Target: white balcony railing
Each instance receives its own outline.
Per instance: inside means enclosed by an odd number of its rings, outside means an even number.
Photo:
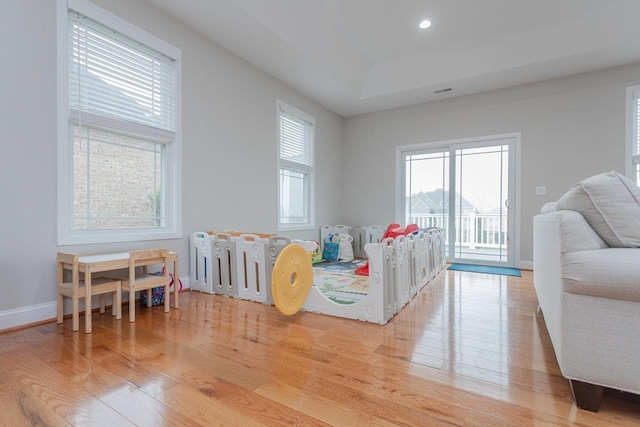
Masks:
[[[498,214],[484,214],[468,213],[470,214],[459,215],[455,217],[456,240],[457,244],[471,249],[476,248],[498,248],[506,246],[507,230],[507,218]],[[448,215],[438,214],[414,214],[408,218],[408,223],[415,223],[421,228],[438,227],[445,229],[445,237],[448,245],[448,227],[449,229]]]

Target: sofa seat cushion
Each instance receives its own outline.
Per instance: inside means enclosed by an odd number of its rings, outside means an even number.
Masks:
[[[640,250],[625,248],[606,248],[608,249],[590,250],[562,254],[563,288],[565,292],[587,295],[597,297],[640,302]]]
[[[640,247],[640,188],[627,178],[615,171],[611,171],[588,178],[579,183],[557,201],[557,205],[559,209],[573,210],[581,213],[589,224],[610,247]]]

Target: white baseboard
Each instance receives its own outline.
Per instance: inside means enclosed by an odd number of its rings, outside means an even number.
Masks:
[[[533,261],[526,261],[520,260],[518,264],[519,264],[519,266],[518,268],[530,270],[533,270]]]
[[[180,277],[180,281],[182,282],[183,287],[183,291],[187,289],[190,289],[190,276],[185,276],[187,277]]]
[[[16,309],[7,310],[0,312],[0,331],[6,329],[12,328],[38,322],[51,319],[56,317],[57,310],[56,301],[31,306],[23,307]]]
[[[57,303],[55,301],[8,310],[0,311],[0,331],[7,329],[18,327],[48,320],[55,319],[57,315]],[[64,305],[64,314],[71,314],[71,302],[69,298],[65,298]],[[183,285],[183,291],[190,288],[190,277],[180,278]],[[99,308],[99,297],[93,297],[93,308]],[[111,305],[111,295],[106,295],[106,305]],[[84,312],[84,304],[82,299],[80,302],[80,310]],[[123,301],[128,301],[128,296],[125,292],[123,295]]]

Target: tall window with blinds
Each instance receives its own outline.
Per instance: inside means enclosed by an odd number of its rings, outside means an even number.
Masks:
[[[628,127],[628,155],[630,166],[632,170],[634,181],[640,186],[640,86],[636,86],[628,88],[627,94],[628,102],[628,106],[627,104],[629,122]]]
[[[69,235],[83,236],[116,234],[120,236],[162,231],[175,231],[177,226],[176,205],[176,145],[178,125],[178,64],[175,58],[78,11],[69,8],[67,26],[68,126],[70,159],[68,184],[69,188],[67,224]]]
[[[313,150],[315,119],[307,114],[279,101],[278,103],[279,125],[279,230],[309,228],[314,227],[313,208],[313,184],[314,162]]]

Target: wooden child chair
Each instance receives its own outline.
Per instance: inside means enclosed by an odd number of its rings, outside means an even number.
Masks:
[[[170,307],[170,299],[169,288],[170,284],[168,272],[168,249],[164,248],[160,249],[150,249],[131,251],[129,257],[129,273],[128,277],[122,279],[122,290],[129,292],[129,322],[135,322],[135,291],[147,291],[147,307],[151,307],[152,299],[152,289],[158,287],[164,287],[164,311],[169,313]],[[149,274],[146,267],[151,264],[158,264],[162,266],[163,270],[163,275]]]
[[[112,303],[112,313],[118,320],[121,319],[121,281],[119,280],[104,278],[92,278],[90,294],[88,296],[84,280],[80,280],[80,275],[78,265],[78,254],[73,254],[59,252],[57,256],[57,274],[58,278],[57,291],[57,324],[63,323],[63,301],[65,296],[72,299],[72,331],[79,331],[79,298],[85,298],[85,316],[92,316],[92,308],[91,297],[95,295],[100,295],[100,313],[105,313],[105,308],[104,295],[111,292],[113,296]],[[71,281],[65,281],[65,270],[71,271]]]

